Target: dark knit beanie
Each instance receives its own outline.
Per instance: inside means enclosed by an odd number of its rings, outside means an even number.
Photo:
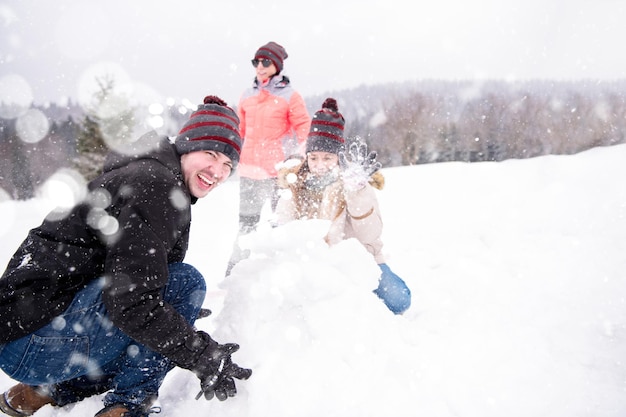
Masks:
[[[274,65],[277,69],[277,73],[281,72],[283,68],[283,61],[289,56],[284,48],[284,47],[274,42],[269,42],[258,49],[255,54],[255,59],[269,59]]]
[[[312,119],[311,126],[306,145],[306,152],[320,151],[338,154],[339,152],[343,150],[345,141],[343,135],[345,121],[341,113],[339,113],[336,100],[332,98],[327,98],[322,105],[322,109],[316,112]]]
[[[235,112],[221,99],[215,96],[206,96],[203,104],[199,105],[197,110],[193,112],[180,131],[175,141],[175,147],[180,154],[205,150],[211,150],[223,153],[231,159],[233,164],[233,173],[239,161],[242,144],[242,140],[239,133],[239,120]]]

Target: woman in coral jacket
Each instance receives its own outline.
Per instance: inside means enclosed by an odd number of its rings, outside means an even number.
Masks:
[[[294,164],[287,163],[279,171],[279,186],[287,191],[280,196],[276,211],[277,224],[281,224],[300,219],[323,219],[332,221],[325,239],[330,246],[345,239],[356,238],[374,258],[381,270],[378,288],[374,291],[394,314],[401,314],[409,308],[411,301],[411,292],[402,279],[392,272],[386,263],[382,252],[383,244],[381,239],[383,224],[375,190],[383,189],[384,177],[379,171],[380,163],[376,162],[376,153],[367,154],[367,146],[363,143],[353,143],[346,152],[343,135],[344,119],[338,111],[337,101],[329,97],[324,103],[321,110],[315,113],[306,144],[306,155],[304,161]]]
[[[246,233],[255,229],[260,219],[261,210],[266,201],[270,200],[273,211],[278,200],[276,182],[277,174],[276,165],[298,150],[298,146],[305,142],[311,121],[302,96],[292,88],[289,77],[281,74],[284,59],[288,56],[286,50],[280,45],[274,42],[269,42],[257,50],[252,61],[256,74],[253,86],[243,93],[237,109],[240,120],[240,131],[244,142],[239,166],[240,188],[240,233]]]

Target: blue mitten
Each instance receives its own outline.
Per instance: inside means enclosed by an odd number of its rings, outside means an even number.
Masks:
[[[379,282],[379,286],[374,292],[378,297],[382,299],[386,306],[395,314],[401,314],[407,310],[411,304],[411,293],[405,282],[390,269],[387,264],[381,263],[379,266],[382,272]]]

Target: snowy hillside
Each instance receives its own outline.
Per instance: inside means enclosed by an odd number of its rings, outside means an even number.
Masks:
[[[393,316],[370,291],[376,287],[377,266],[357,243],[349,240],[329,249],[322,241],[325,225],[322,221],[299,222],[275,229],[265,226],[245,240],[253,255],[236,266],[228,280],[222,279],[237,227],[238,181],[227,182],[195,207],[188,261],[206,274],[209,290],[205,304],[215,314],[196,323],[220,342],[237,342],[242,346],[233,359],[254,372],[250,380],[238,383],[239,395],[225,402],[194,400],[200,384],[191,373],[178,369],[167,375],[159,402],[165,416],[306,417],[310,416],[373,417],[533,417],[626,416],[626,264],[626,144],[571,155],[479,164],[449,163],[385,169],[386,187],[378,194],[385,223],[384,242],[389,266],[409,284],[413,294],[413,307],[403,316]],[[0,203],[1,264],[5,264],[28,229],[40,223],[48,203],[39,201]],[[101,408],[100,398],[92,398],[67,411],[45,407],[35,416],[91,415]],[[0,373],[0,392],[15,383]]]

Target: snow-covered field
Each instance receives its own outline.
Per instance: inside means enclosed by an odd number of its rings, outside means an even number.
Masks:
[[[412,288],[413,305],[404,316],[393,316],[370,291],[376,286],[377,266],[357,243],[349,240],[329,249],[322,240],[326,224],[320,221],[298,222],[274,230],[264,225],[242,243],[251,248],[252,256],[239,264],[225,281],[223,275],[237,228],[238,183],[235,178],[195,205],[188,261],[204,272],[210,289],[205,303],[215,314],[196,323],[221,342],[238,342],[242,347],[233,360],[255,371],[250,380],[238,383],[239,395],[225,402],[194,400],[200,384],[190,372],[177,369],[168,374],[159,401],[164,416],[341,417],[490,417],[606,417],[626,416],[626,144],[565,156],[552,156],[495,163],[448,163],[384,169],[386,188],[378,194],[385,222],[384,239],[388,264]],[[49,201],[0,202],[0,266],[5,264],[30,227],[38,225],[49,207]],[[45,407],[36,416],[92,415],[101,408],[100,398],[91,398],[69,410]],[[15,382],[0,373],[0,392]]]

